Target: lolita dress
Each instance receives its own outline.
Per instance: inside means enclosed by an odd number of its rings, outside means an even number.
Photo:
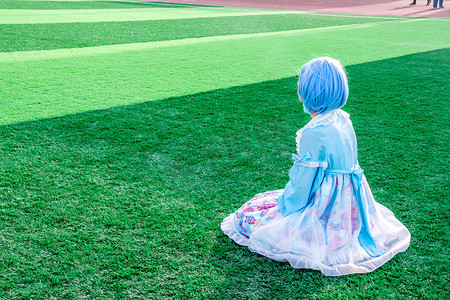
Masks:
[[[252,251],[277,261],[288,262],[295,268],[308,268],[318,270],[328,276],[337,276],[355,273],[365,273],[375,270],[400,252],[406,251],[410,243],[410,233],[389,209],[375,201],[362,170],[357,161],[357,145],[356,138],[349,115],[342,110],[337,109],[315,117],[303,128],[297,132],[297,154],[293,155],[294,163],[289,173],[290,180],[284,189],[265,192],[255,196],[238,210],[224,219],[221,227],[222,231],[237,243],[247,247]]]

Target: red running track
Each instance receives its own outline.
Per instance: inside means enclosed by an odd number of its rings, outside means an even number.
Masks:
[[[321,1],[291,0],[157,0],[156,2],[178,3],[204,5],[236,7],[256,8],[303,11],[323,13],[334,13],[345,14],[368,15],[393,16],[422,17],[429,17],[450,18],[450,3],[448,3],[449,8],[436,9],[432,8],[433,0],[429,6],[426,6],[427,0],[417,0],[417,5],[409,5],[413,0],[325,0]],[[446,6],[446,0],[443,5]]]

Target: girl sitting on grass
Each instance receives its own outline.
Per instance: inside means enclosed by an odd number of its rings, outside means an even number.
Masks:
[[[307,268],[319,270],[324,274],[330,276],[370,272],[381,266],[398,253],[406,251],[410,242],[410,234],[406,227],[398,221],[390,210],[375,201],[362,170],[358,164],[357,141],[349,114],[340,109],[345,105],[349,92],[346,73],[339,61],[328,57],[320,57],[312,60],[303,66],[299,75],[298,88],[299,99],[303,104],[304,110],[313,119],[297,132],[297,154],[293,156],[294,163],[289,173],[290,180],[284,189],[258,194],[234,213],[225,218],[221,226],[223,232],[240,245],[247,246],[250,250],[277,261],[287,261],[295,268]]]

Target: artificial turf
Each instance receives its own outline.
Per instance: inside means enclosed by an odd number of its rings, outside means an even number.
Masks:
[[[295,66],[300,66],[313,56],[327,55],[339,58],[346,65],[350,65],[423,51],[443,48],[450,43],[440,35],[445,34],[445,27],[435,29],[442,21],[400,20],[359,24],[352,24],[282,31],[232,35],[138,43],[40,51],[0,52],[0,89],[3,94],[0,124],[52,117],[96,109],[102,109],[126,104],[160,100],[172,97],[289,77],[296,74]],[[394,36],[400,29],[402,36]]]
[[[282,65],[292,60],[295,39],[277,39],[261,36],[257,43],[246,40],[251,46],[284,41],[281,54],[260,51],[251,69],[250,55],[238,59],[225,51],[245,45],[245,41],[211,43],[158,51],[131,51],[120,53],[1,62],[0,99],[3,108],[0,134],[0,298],[190,299],[444,299],[449,298],[448,281],[448,188],[448,127],[449,41],[425,37],[428,23],[421,20],[424,33],[415,28],[409,34],[404,23],[379,24],[383,32],[353,30],[346,35],[333,32],[344,40],[325,50],[343,57],[349,77],[350,97],[344,109],[351,114],[358,140],[360,162],[377,201],[391,209],[412,233],[411,247],[373,273],[327,278],[317,271],[292,269],[288,264],[274,262],[235,244],[220,231],[220,221],[255,194],[267,190],[283,188],[288,179],[291,153],[295,151],[295,132],[309,120],[296,99],[296,79]],[[330,43],[331,33],[314,39],[310,36],[306,56]],[[159,92],[140,77],[147,73],[167,76],[158,83]],[[388,25],[404,33],[394,42],[384,35]],[[385,47],[367,58],[362,51],[371,48],[373,38]],[[186,72],[167,68],[166,60],[173,69],[184,57]],[[175,90],[173,80],[179,75],[189,76]],[[157,62],[163,66],[157,74],[150,70]],[[96,101],[110,108],[95,111]],[[226,60],[232,67],[217,69]],[[149,56],[157,61],[153,64],[143,62]],[[216,66],[213,62],[213,55],[221,56]],[[257,76],[265,66],[269,74]],[[119,102],[113,96],[129,95]],[[200,70],[211,64],[213,69]],[[96,72],[99,66],[109,67]],[[249,77],[242,81],[237,75]]]
[[[116,1],[112,0],[88,1],[81,0],[75,1],[66,1],[52,0],[48,1],[10,0],[0,0],[0,9],[6,9],[51,10],[93,9],[127,9],[141,7],[141,8],[156,7],[206,7],[204,6],[182,4],[182,5],[175,3],[171,4],[167,3],[161,3],[149,1]]]
[[[384,21],[386,19],[370,19],[362,17],[348,18],[343,17],[330,19],[330,17],[298,14],[278,14],[274,15],[256,15],[204,18],[155,20],[128,22],[109,22],[38,24],[0,24],[0,38],[3,42],[0,46],[0,52],[35,50],[44,50],[66,48],[86,47],[117,44],[158,41],[215,36],[284,31],[289,30],[315,28],[321,28],[329,26],[370,23]]]

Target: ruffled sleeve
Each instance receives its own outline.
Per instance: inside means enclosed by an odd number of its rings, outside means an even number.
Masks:
[[[301,210],[309,204],[320,185],[324,177],[325,170],[328,165],[326,161],[326,152],[321,142],[319,134],[314,130],[305,130],[300,137],[301,143],[299,149],[299,155],[293,155],[294,164],[289,172],[289,181],[286,186],[283,193],[278,200],[278,206],[281,213],[286,216],[293,213]]]

